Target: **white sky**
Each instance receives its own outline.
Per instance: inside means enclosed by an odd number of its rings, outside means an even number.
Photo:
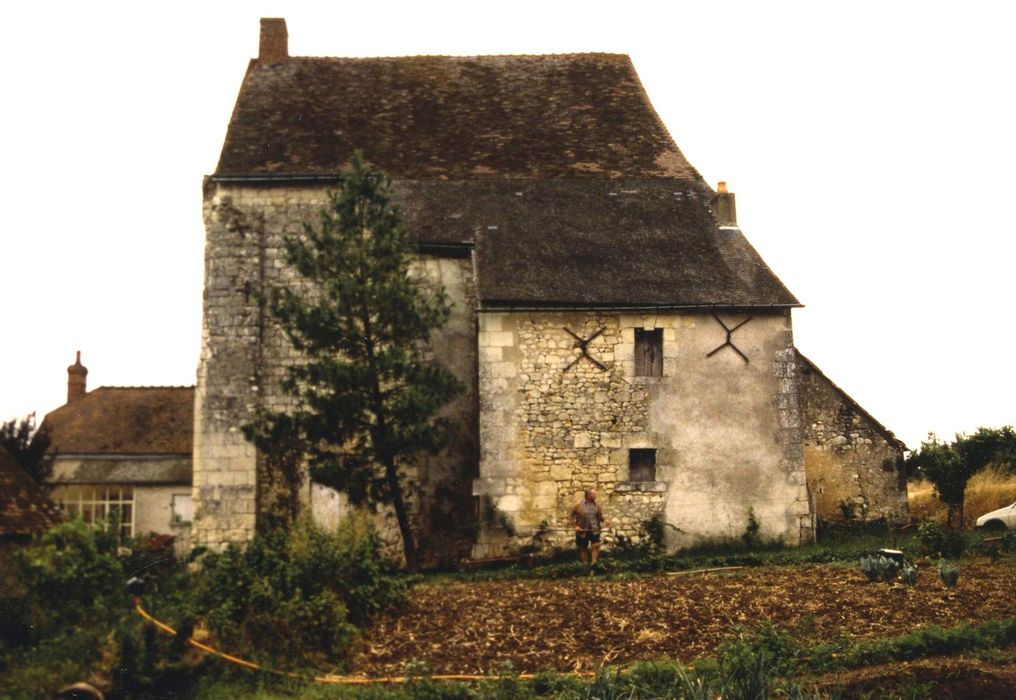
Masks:
[[[257,54],[259,16],[286,16],[292,55],[368,55],[629,52],[655,106],[683,152],[711,184],[724,179],[737,195],[739,223],[766,261],[807,308],[794,313],[797,347],[912,448],[931,430],[943,435],[1015,422],[1016,374],[1013,361],[1016,235],[1007,204],[1016,190],[1015,3],[1001,2],[550,2],[388,2],[12,3],[4,6],[0,122],[4,213],[0,222],[0,295],[5,305],[0,344],[0,420],[53,410],[65,401],[67,366],[81,349],[90,385],[193,385],[199,352],[203,250],[200,179],[214,170],[232,106],[249,58]]]

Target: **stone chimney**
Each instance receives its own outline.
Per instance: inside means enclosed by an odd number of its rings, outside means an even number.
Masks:
[[[277,64],[288,60],[288,35],[285,18],[260,18],[260,41],[258,62],[264,65]]]
[[[67,403],[70,403],[86,395],[86,380],[88,369],[81,364],[80,357],[81,353],[77,350],[75,363],[67,368],[68,376]]]
[[[727,190],[726,181],[718,181],[717,191],[712,201],[713,214],[718,226],[737,226],[736,214],[735,195]]]

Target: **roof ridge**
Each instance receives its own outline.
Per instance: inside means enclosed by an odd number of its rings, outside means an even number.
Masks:
[[[458,59],[473,59],[550,58],[593,57],[625,59],[630,59],[630,54],[619,52],[581,51],[558,53],[521,53],[491,54],[423,54],[390,55],[368,56],[290,56],[285,61],[304,60],[332,60],[365,61],[383,59],[402,59],[425,58]]]

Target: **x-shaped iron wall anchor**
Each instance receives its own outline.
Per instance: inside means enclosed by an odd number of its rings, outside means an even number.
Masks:
[[[588,346],[590,342],[604,332],[605,328],[600,328],[587,338],[582,338],[566,327],[562,329],[575,338],[576,341],[573,347],[578,348],[582,353],[565,367],[563,371],[566,371],[571,368],[583,358],[587,359],[602,370],[607,370],[606,365],[590,355]]]
[[[720,317],[714,313],[712,317],[723,327],[726,332],[726,339],[724,343],[707,354],[706,357],[710,357],[726,347],[732,348],[746,363],[750,362],[748,357],[733,344],[731,340],[732,334],[738,329],[750,321],[754,317],[750,316],[733,327],[728,327]]]

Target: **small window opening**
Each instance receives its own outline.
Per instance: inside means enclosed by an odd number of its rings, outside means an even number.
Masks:
[[[647,482],[656,480],[656,449],[631,449],[629,452],[629,481],[636,482]]]
[[[647,330],[643,329],[635,329],[635,376],[662,377],[663,351],[663,333],[662,329]]]

